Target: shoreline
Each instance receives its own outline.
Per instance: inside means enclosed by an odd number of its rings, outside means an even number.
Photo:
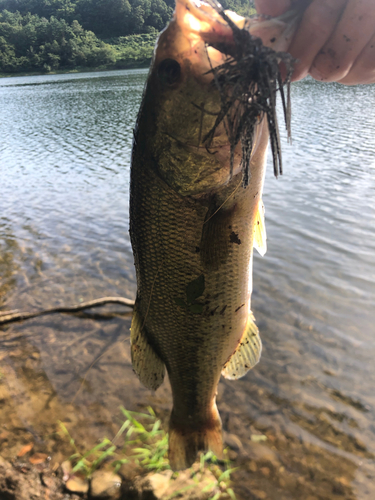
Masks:
[[[113,65],[93,67],[79,67],[68,69],[64,69],[47,72],[33,71],[14,73],[0,73],[0,79],[3,78],[21,77],[30,76],[39,76],[50,75],[67,74],[86,73],[111,71],[133,69],[140,69],[149,68],[151,61],[151,57],[149,60],[138,63],[132,63],[124,65]]]

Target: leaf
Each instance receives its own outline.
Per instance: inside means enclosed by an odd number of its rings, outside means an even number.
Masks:
[[[116,449],[116,446],[113,445],[106,450],[93,462],[91,466],[91,470],[95,470],[101,462],[102,462],[108,457],[113,455]]]
[[[17,454],[17,457],[21,457],[28,453],[33,447],[34,445],[34,443],[31,443],[24,445],[19,451]]]
[[[230,479],[230,475],[233,469],[227,469],[226,471],[222,472],[222,473],[218,478],[218,482],[220,483],[222,481],[228,481]]]
[[[214,496],[209,498],[209,500],[218,500],[220,498],[221,494],[221,492],[217,492]]]
[[[114,444],[118,439],[125,431],[129,426],[130,425],[130,421],[128,420],[124,421],[124,422],[113,440]]]
[[[171,500],[176,497],[181,496],[184,492],[189,490],[195,487],[195,485],[189,485],[180,489],[179,489],[167,497],[167,500]]]
[[[151,452],[148,450],[144,448],[135,448],[134,447],[133,452],[138,453],[141,455],[145,455],[147,456],[151,455]]]
[[[62,433],[69,439],[70,444],[74,449],[77,454],[78,452],[77,448],[75,444],[75,440],[70,436],[69,432],[63,422],[59,421],[58,420],[58,424]]]
[[[120,460],[116,460],[110,464],[114,467],[114,474],[116,474],[120,469],[122,465],[129,463],[129,460],[127,459],[118,459]]]
[[[90,455],[94,454],[98,451],[110,444],[112,444],[110,440],[107,438],[103,438],[103,440],[97,445],[83,454],[82,457],[84,459],[88,458]]]
[[[159,420],[157,420],[154,424],[152,429],[150,435],[152,435],[156,434],[160,426],[161,421]]]
[[[232,488],[227,488],[226,492],[227,492],[232,500],[237,500],[236,496]]]
[[[186,308],[187,306],[187,305],[183,299],[178,298],[174,298],[174,302],[175,302],[177,306]]]
[[[151,416],[155,418],[156,418],[156,415],[153,409],[151,408],[153,407],[148,406],[147,409],[150,415]]]
[[[203,274],[189,283],[186,288],[186,292],[187,300],[188,304],[192,304],[194,301],[202,295],[205,289],[205,278]]]
[[[251,435],[251,441],[256,442],[268,441],[266,440],[268,439],[266,435],[260,435],[255,434]]]
[[[189,311],[193,313],[194,314],[201,314],[203,311],[203,305],[198,303],[196,303],[188,306]]]
[[[217,482],[215,481],[213,482],[211,482],[204,487],[201,491],[203,493],[205,493],[212,490],[217,484]]]
[[[214,456],[214,455],[212,451],[210,451],[206,452],[202,457],[203,462],[204,461],[208,461],[211,460]]]
[[[34,465],[43,463],[48,459],[48,455],[43,453],[35,453],[29,458],[29,462]]]
[[[88,466],[86,464],[86,460],[82,458],[82,459],[79,460],[72,470],[72,473],[74,473],[84,470],[82,471],[86,471],[88,470]]]

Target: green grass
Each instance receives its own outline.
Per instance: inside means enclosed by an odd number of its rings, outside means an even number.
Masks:
[[[114,472],[118,471],[122,465],[131,463],[145,473],[150,472],[159,472],[170,469],[167,457],[168,447],[168,434],[161,428],[161,422],[149,406],[146,413],[129,411],[121,406],[121,410],[124,420],[115,437],[111,440],[105,437],[98,444],[88,451],[81,453],[64,423],[59,422],[60,435],[68,440],[74,452],[69,458],[72,465],[72,474],[79,473],[89,478],[95,471],[106,463],[112,467]],[[198,485],[206,469],[210,470],[215,479],[201,491],[214,491],[209,500],[230,499],[237,500],[231,486],[231,474],[235,469],[230,467],[230,460],[218,460],[212,452],[208,452],[199,456],[199,470],[191,469],[191,476]],[[171,500],[186,489],[181,489],[165,500]],[[171,481],[178,477],[178,473],[173,474]],[[194,486],[188,486],[187,490]]]

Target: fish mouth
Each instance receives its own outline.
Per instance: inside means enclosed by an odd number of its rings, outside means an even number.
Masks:
[[[220,4],[214,0],[210,1],[190,0],[177,0],[176,4],[175,17],[179,26],[187,37],[191,40],[202,40],[211,46],[215,46],[216,44],[234,46],[234,39],[232,25],[233,24],[242,30],[247,20],[233,12],[228,11],[224,11]]]
[[[289,54],[276,51],[264,44],[260,38],[252,35],[253,21],[224,10],[217,0],[176,0],[175,19],[180,29],[193,46],[204,43],[209,62],[208,72],[221,96],[221,108],[213,126],[202,141],[208,149],[214,144],[217,130],[224,124],[230,146],[230,179],[233,175],[235,155],[240,144],[242,151],[241,167],[243,174],[243,186],[248,187],[250,176],[250,162],[257,130],[259,123],[266,118],[270,135],[270,140],[273,157],[274,173],[276,177],[282,173],[282,165],[280,141],[276,110],[276,96],[280,94],[283,106],[286,127],[290,138],[290,98],[289,89],[293,64],[293,60]],[[284,62],[287,68],[287,76],[284,82],[279,69],[280,62]],[[266,26],[267,30],[275,22],[276,29],[280,30],[280,22],[285,29],[286,23],[276,19]],[[264,23],[254,24],[258,27],[264,30]],[[287,88],[286,96],[284,92],[285,83]]]
[[[262,21],[244,18],[232,12],[224,10],[217,0],[176,0],[176,7],[172,21],[159,37],[153,63],[155,68],[160,68],[164,60],[177,60],[176,68],[183,64],[190,81],[199,86],[211,97],[215,94],[218,98],[214,107],[210,107],[209,111],[218,115],[211,120],[210,128],[201,129],[193,141],[181,138],[181,142],[185,142],[187,147],[198,146],[198,150],[203,152],[202,146],[210,153],[219,147],[224,158],[227,147],[221,148],[224,143],[229,144],[229,181],[241,169],[243,174],[243,187],[246,188],[250,180],[250,164],[258,127],[263,120],[267,122],[273,159],[274,173],[276,177],[282,173],[282,164],[280,140],[276,110],[276,102],[277,94],[281,96],[286,127],[290,138],[290,106],[289,87],[293,61],[290,55],[272,48],[285,46],[278,44],[278,40],[285,40],[285,30],[289,25],[279,19]],[[276,45],[268,46],[263,44],[262,39],[253,35],[266,32],[271,33]],[[283,81],[279,66],[280,62],[284,62],[287,69],[287,78]],[[239,151],[242,158],[238,166]],[[194,105],[202,105],[199,101]]]
[[[261,38],[266,45],[276,51],[286,51],[304,10],[302,5],[297,4],[282,15],[276,18],[256,14],[250,18],[245,18],[230,10],[225,10],[217,0],[176,0],[176,5],[174,17],[182,30],[191,40],[200,39],[212,46],[218,45],[231,47],[235,46],[234,28],[244,29]],[[312,0],[307,0],[306,7]]]

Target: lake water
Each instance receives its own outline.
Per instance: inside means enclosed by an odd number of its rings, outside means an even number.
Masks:
[[[264,258],[255,255],[252,306],[264,344],[261,364],[238,382],[221,381],[217,401],[226,433],[240,437],[243,448],[231,452],[237,466],[235,489],[240,499],[326,500],[337,498],[360,500],[375,499],[375,86],[346,87],[334,84],[323,85],[309,79],[293,85],[292,146],[283,139],[284,175],[276,181],[269,163],[264,195],[269,250]],[[128,228],[129,175],[132,133],[147,73],[146,69],[109,72],[0,79],[0,309],[33,310],[113,295],[135,298],[136,285]],[[151,404],[166,423],[171,402],[167,383],[154,394],[141,387],[131,369],[129,350],[129,318],[118,305],[104,309],[116,313],[114,317],[97,310],[76,316],[60,315],[43,317],[3,328],[0,340],[1,380],[0,444],[3,456],[13,457],[20,445],[33,439],[41,449],[47,446],[58,460],[67,451],[54,434],[57,420],[63,420],[82,447],[117,430],[119,404],[135,410]]]

